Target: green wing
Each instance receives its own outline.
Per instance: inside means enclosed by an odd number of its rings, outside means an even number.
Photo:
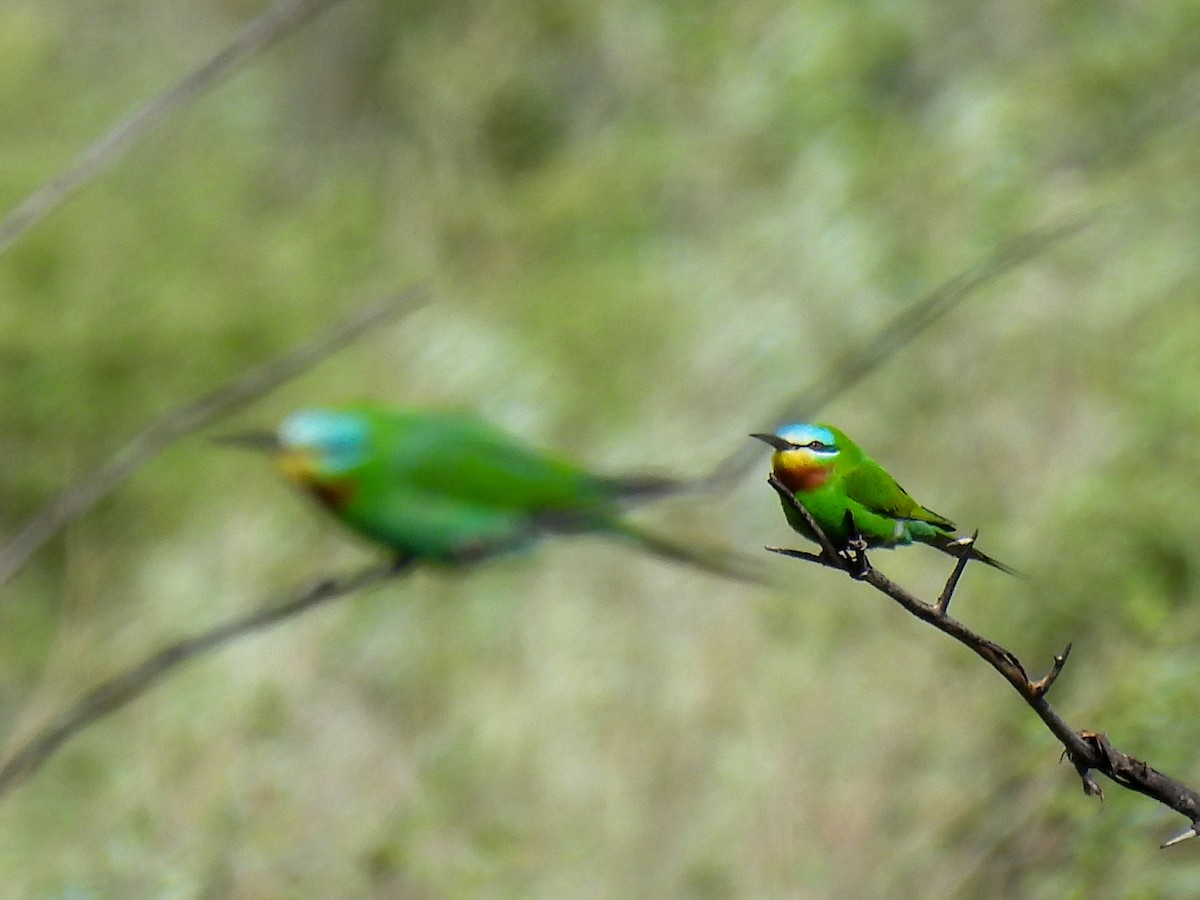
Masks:
[[[864,457],[860,462],[843,473],[842,482],[846,495],[873,512],[895,519],[906,519],[922,521],[950,531],[956,529],[954,523],[917,503],[895,480],[888,472],[872,460]]]
[[[613,526],[613,489],[603,480],[571,464],[522,445],[508,435],[471,416],[455,412],[416,410],[387,411],[371,408],[355,408],[369,423],[372,453],[353,473],[357,488],[350,503],[338,513],[348,524],[393,549],[423,557],[449,561],[523,546],[548,530],[576,531]]]
[[[448,498],[457,498],[486,508],[528,512],[573,510],[607,504],[611,497],[602,480],[567,462],[525,446],[503,432],[471,416],[455,412],[423,411],[391,414],[378,421],[378,447],[383,474],[395,483],[403,483],[413,490]]]

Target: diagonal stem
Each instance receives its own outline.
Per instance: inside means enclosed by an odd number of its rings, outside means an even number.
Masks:
[[[98,685],[80,698],[70,709],[27,739],[0,764],[0,798],[41,768],[66,742],[95,722],[123,707],[143,694],[181,665],[250,633],[273,625],[330,601],[341,598],[402,573],[411,566],[407,559],[374,566],[338,579],[321,579],[279,600],[270,601],[241,616],[163,647],[136,665]]]
[[[44,505],[0,550],[0,586],[5,585],[25,564],[29,558],[65,526],[86,513],[113,490],[165,450],[169,445],[256,399],[306,371],[341,348],[397,316],[408,312],[426,300],[426,288],[416,286],[359,309],[334,327],[285,354],[249,370],[242,375],[195,400],[165,413],[126,443],[109,460]]]
[[[1073,729],[1046,699],[1046,694],[1061,672],[1069,655],[1070,647],[1054,657],[1054,664],[1046,676],[1036,682],[1030,680],[1018,658],[999,644],[976,633],[949,615],[941,602],[930,604],[913,595],[874,569],[869,569],[861,579],[900,604],[906,611],[955,639],[983,659],[1005,678],[1063,746],[1065,755],[1076,768],[1086,795],[1102,797],[1102,791],[1092,773],[1097,771],[1124,788],[1142,794],[1187,817],[1191,825],[1164,843],[1165,848],[1197,836],[1200,831],[1200,793],[1130,755],[1116,749],[1103,733]],[[771,485],[786,499],[791,492],[773,479]],[[790,551],[783,554],[797,558],[812,559],[800,551]],[[792,494],[790,502],[798,509],[803,509]],[[960,557],[955,570],[965,563]]]
[[[341,0],[281,0],[245,25],[225,47],[174,85],[145,103],[84,150],[73,163],[29,195],[0,221],[0,255],[30,229],[96,178],[106,168],[122,157],[135,142],[155,129],[174,112],[192,102],[234,73],[261,52],[312,17],[332,6]]]
[[[792,508],[805,522],[815,535],[825,557],[829,560],[831,565],[847,572],[851,571],[850,562],[834,546],[809,512],[790,490],[772,473],[768,478],[768,484],[778,493],[782,500]]]
[[[1045,228],[1033,229],[1015,236],[991,255],[957,274],[907,306],[889,320],[865,343],[858,346],[831,369],[775,410],[767,421],[779,424],[796,421],[810,421],[813,414],[876,371],[891,357],[974,293],[1088,226],[1104,212],[1100,209],[1066,218]],[[745,443],[722,458],[709,474],[696,482],[701,489],[714,489],[734,483],[747,475],[761,458],[759,447]]]

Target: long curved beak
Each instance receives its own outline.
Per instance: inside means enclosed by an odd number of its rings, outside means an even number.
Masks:
[[[224,435],[213,438],[213,442],[222,445],[233,446],[265,453],[279,453],[282,449],[276,434],[272,432],[250,432],[237,434]]]
[[[792,443],[773,434],[761,433],[751,433],[749,436],[768,444],[778,451],[783,451],[793,449],[794,445]]]

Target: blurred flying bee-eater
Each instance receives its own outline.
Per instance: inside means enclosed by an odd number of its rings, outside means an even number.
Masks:
[[[978,550],[971,539],[957,536],[955,523],[916,502],[883,467],[870,458],[843,431],[829,425],[798,423],[785,426],[774,434],[757,433],[750,435],[774,447],[772,465],[775,478],[794,495],[835,548],[844,548],[856,535],[869,547],[888,548],[916,543],[927,544],[955,557],[964,555],[1014,575],[1015,570]],[[819,539],[802,516],[784,498],[783,506],[788,522],[797,532],[814,541]]]
[[[651,552],[730,577],[758,581],[757,565],[731,551],[686,546],[646,531],[621,516],[632,502],[670,494],[687,483],[653,476],[612,477],[595,474],[562,459],[534,449],[471,414],[455,411],[415,409],[394,410],[368,405],[305,409],[288,416],[275,432],[231,436],[221,440],[270,452],[281,472],[348,527],[395,553],[398,561],[469,562],[528,547],[544,535],[594,532],[628,538]]]

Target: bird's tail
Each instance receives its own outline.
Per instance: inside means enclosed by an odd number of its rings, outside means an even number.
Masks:
[[[631,539],[644,549],[655,555],[733,580],[758,584],[768,584],[765,567],[759,560],[730,549],[708,545],[696,546],[685,544],[644,529],[627,521],[614,522],[615,532]]]
[[[923,541],[950,555],[960,559],[965,553],[970,559],[984,563],[1008,574],[1018,577],[1026,577],[1021,572],[979,550],[975,545],[974,540],[971,536],[959,537],[952,535],[941,534],[935,537],[925,539]]]
[[[631,474],[602,478],[602,484],[613,498],[624,503],[635,503],[652,500],[696,490],[696,483],[688,480],[650,474]]]

